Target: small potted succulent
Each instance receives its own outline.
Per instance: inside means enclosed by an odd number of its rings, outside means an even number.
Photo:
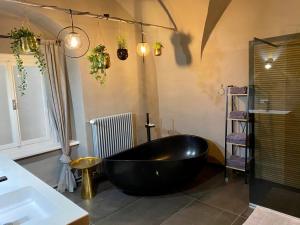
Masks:
[[[127,41],[126,40],[123,36],[119,36],[117,42],[118,44],[117,55],[120,60],[125,60],[129,57],[128,56]]]
[[[106,52],[106,48],[105,46],[100,44],[93,49],[91,53],[88,57],[89,62],[91,63],[90,68],[90,74],[94,76],[96,80],[100,82],[100,84],[104,84],[105,83],[106,75],[106,68],[107,70],[110,66],[110,57],[108,53]]]
[[[161,56],[162,52],[162,50],[163,46],[161,42],[155,42],[154,47],[154,55],[157,56]]]
[[[21,59],[21,54],[32,54],[37,60],[37,64],[42,74],[45,72],[46,68],[46,63],[44,57],[45,56],[41,53],[39,44],[36,36],[30,29],[25,27],[18,28],[20,29],[15,28],[8,34],[12,40],[11,44],[11,48],[14,55],[16,59],[18,72],[19,72],[19,76],[21,80],[20,83],[19,88],[21,92],[21,95],[24,95],[27,87],[27,80],[26,82],[27,73],[25,70],[24,64],[22,58]]]

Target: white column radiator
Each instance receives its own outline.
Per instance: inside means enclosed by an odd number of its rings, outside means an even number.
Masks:
[[[133,147],[134,143],[133,138],[133,128],[132,113],[125,113],[123,114],[113,115],[94,119],[90,121],[92,127],[93,147],[94,151],[94,155],[101,158],[106,158],[121,152],[132,147]]]

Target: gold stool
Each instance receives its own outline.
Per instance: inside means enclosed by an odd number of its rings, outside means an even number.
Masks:
[[[81,197],[84,199],[90,199],[94,197],[95,195],[95,191],[93,183],[92,174],[93,171],[96,166],[100,164],[102,160],[100,158],[94,157],[84,157],[76,160],[73,160],[70,164],[70,165],[72,168],[82,170],[82,178]]]

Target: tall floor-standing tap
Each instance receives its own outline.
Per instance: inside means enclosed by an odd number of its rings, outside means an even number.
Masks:
[[[149,143],[151,140],[151,128],[154,128],[155,126],[155,124],[150,123],[150,116],[149,118],[150,114],[148,113],[146,113],[146,122],[145,126],[147,130],[147,139]]]

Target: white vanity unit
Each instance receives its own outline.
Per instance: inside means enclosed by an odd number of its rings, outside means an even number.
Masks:
[[[0,177],[5,175],[8,179],[6,181],[0,182],[0,225],[8,224],[12,225],[16,224],[21,225],[66,225],[70,224],[75,225],[88,225],[89,223],[88,213],[82,209],[48,185],[23,168],[12,160],[2,156],[0,156]]]

